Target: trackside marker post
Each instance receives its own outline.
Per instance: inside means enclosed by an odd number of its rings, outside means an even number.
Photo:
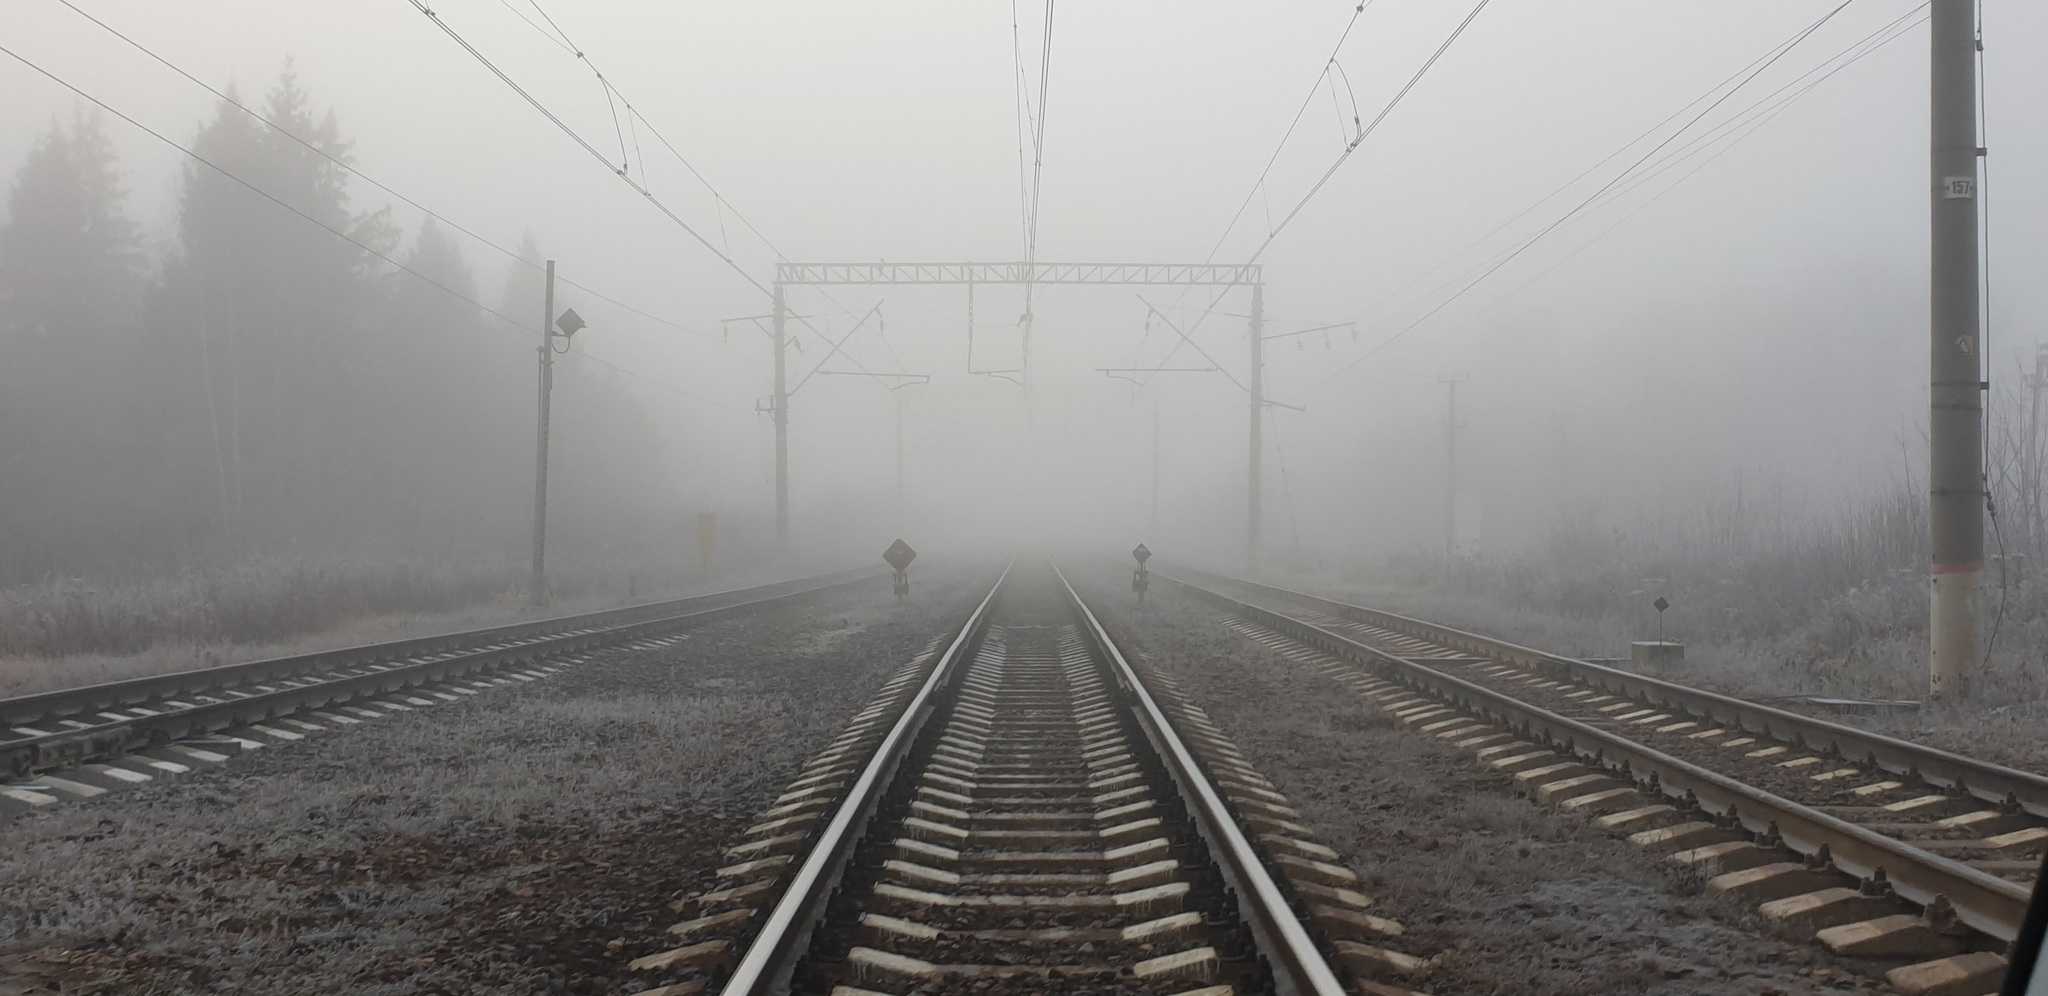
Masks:
[[[893,586],[895,595],[900,599],[909,594],[909,584],[906,572],[907,568],[918,554],[904,541],[899,537],[884,551],[883,558],[894,570]]]

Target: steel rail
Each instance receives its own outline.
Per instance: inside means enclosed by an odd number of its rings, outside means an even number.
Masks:
[[[796,963],[841,877],[853,851],[900,764],[934,710],[936,697],[988,628],[992,608],[1009,577],[1012,564],[1008,566],[956,634],[928,676],[874,752],[778,901],[720,991],[721,996],[764,996],[786,990]]]
[[[880,575],[879,569],[859,569],[630,607],[469,631],[186,671],[0,700],[0,724],[28,728],[86,717],[99,720],[53,732],[0,741],[0,772],[18,776],[279,717],[304,709],[347,702],[482,671],[625,642],[686,623],[701,622],[819,593]],[[182,697],[214,700],[165,708]],[[122,708],[136,714],[126,718],[101,718]]]
[[[1590,685],[1611,694],[1680,710],[1752,732],[1793,741],[1815,750],[1832,750],[1843,758],[1860,760],[1891,773],[1915,777],[1941,788],[1964,792],[1994,805],[2016,805],[2037,816],[2048,817],[2048,777],[1821,719],[1587,661],[1562,656],[1398,614],[1350,604],[1298,591],[1178,565],[1170,569],[1207,577],[1357,621],[1437,642],[1474,655],[1503,659],[1545,671],[1553,677]]]
[[[1085,635],[1111,663],[1114,674],[1139,704],[1138,718],[1184,797],[1193,802],[1189,809],[1238,900],[1241,915],[1254,932],[1275,971],[1276,988],[1283,994],[1342,996],[1347,993],[1298,918],[1203,769],[1109,634],[1055,564],[1054,570],[1072,606],[1083,622]]]
[[[1607,768],[1618,767],[1641,790],[1647,778],[1663,796],[1694,801],[1706,810],[1731,816],[1750,832],[1812,858],[1826,851],[1836,868],[1868,881],[1882,876],[1899,896],[1926,907],[1945,897],[1964,924],[2005,942],[2015,938],[2030,896],[2025,888],[1616,735],[1365,644],[1316,625],[1162,573],[1162,580],[1272,629],[1340,657],[1388,669],[1412,687],[1423,688],[1467,710],[1483,714]]]

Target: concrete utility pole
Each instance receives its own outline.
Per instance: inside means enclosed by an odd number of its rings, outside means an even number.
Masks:
[[[1155,392],[1152,397],[1152,439],[1149,508],[1147,534],[1150,541],[1159,541],[1158,522],[1160,483],[1162,426],[1159,395]]]
[[[541,327],[535,499],[529,598],[536,606],[547,601],[545,577],[545,533],[553,354],[552,340],[558,336],[568,343],[575,333],[585,327],[583,319],[572,309],[566,309],[557,317],[553,307],[555,276],[554,261],[548,260],[545,267],[544,313]]]
[[[904,430],[905,402],[899,386],[891,389],[895,404],[894,432],[895,454],[895,530],[899,535],[904,531],[906,501],[904,451]]]
[[[1265,403],[1263,384],[1263,345],[1264,341],[1263,286],[1262,282],[1253,284],[1249,321],[1250,369],[1248,381],[1249,403],[1248,523],[1247,540],[1247,564],[1253,570],[1258,569],[1260,558],[1262,507],[1262,463],[1263,449],[1262,426]]]
[[[1930,93],[1931,377],[1930,444],[1931,603],[1930,616],[1930,699],[1965,698],[1981,656],[1980,643],[1984,497],[1982,450],[1983,383],[1979,341],[1977,163],[1980,153],[1976,123],[1976,26],[1973,0],[1933,0],[1931,7]]]
[[[2022,464],[2023,501],[2027,516],[2029,542],[2028,552],[2035,560],[2039,558],[2044,537],[2042,492],[2043,474],[2040,429],[2041,407],[2043,389],[2048,386],[2048,345],[2037,344],[2034,370],[2026,382],[2030,390],[2030,404],[2026,451]]]
[[[778,280],[773,289],[772,335],[774,342],[774,377],[772,411],[775,435],[775,476],[776,534],[779,545],[787,542],[789,519],[788,442],[788,414],[789,404],[786,373],[787,340],[786,335],[787,306],[784,284]]]
[[[1446,444],[1446,485],[1445,502],[1446,518],[1444,550],[1447,563],[1455,557],[1457,519],[1456,506],[1457,482],[1457,435],[1462,427],[1458,421],[1456,401],[1458,385],[1469,381],[1467,376],[1453,376],[1439,379],[1447,387]]]
[[[536,476],[529,595],[532,604],[539,605],[546,601],[545,574],[545,537],[553,356],[555,261],[547,259],[545,266],[544,312],[540,330]]]

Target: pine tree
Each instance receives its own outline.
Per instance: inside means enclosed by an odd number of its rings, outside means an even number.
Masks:
[[[308,542],[360,526],[362,508],[336,506],[334,494],[376,468],[374,342],[370,332],[381,293],[370,256],[334,233],[339,230],[384,251],[397,241],[383,212],[353,213],[343,170],[351,152],[332,113],[317,117],[289,62],[264,105],[264,123],[225,102],[194,138],[195,152],[233,177],[200,163],[187,164],[179,214],[177,253],[165,268],[165,330],[197,357],[187,362],[204,409],[197,437],[209,443],[217,493],[217,520],[241,543]]]
[[[30,151],[10,193],[6,223],[0,227],[0,348],[7,358],[0,366],[0,534],[5,534],[8,572],[17,578],[56,569],[63,549],[82,540],[106,539],[105,521],[118,521],[126,497],[117,480],[130,444],[126,430],[134,425],[133,389],[142,369],[135,362],[136,309],[141,285],[138,227],[125,215],[118,163],[97,114],[80,113],[66,127],[54,123]]]

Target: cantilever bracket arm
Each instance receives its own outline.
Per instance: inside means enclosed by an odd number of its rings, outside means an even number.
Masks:
[[[878,301],[848,332],[837,341],[815,367],[787,392],[787,396],[794,396],[832,357],[840,352],[841,347],[872,317],[879,312],[883,302]]]
[[[1356,321],[1346,321],[1293,331],[1277,333],[1264,336],[1267,341],[1344,328],[1352,328],[1355,332]]]
[[[1184,343],[1195,349],[1197,353],[1210,362],[1216,371],[1221,373],[1241,390],[1249,392],[1249,388],[1226,369],[1212,356],[1198,344],[1170,318],[1154,306],[1141,294],[1137,297],[1147,308],[1151,315],[1159,319],[1180,337]]]

